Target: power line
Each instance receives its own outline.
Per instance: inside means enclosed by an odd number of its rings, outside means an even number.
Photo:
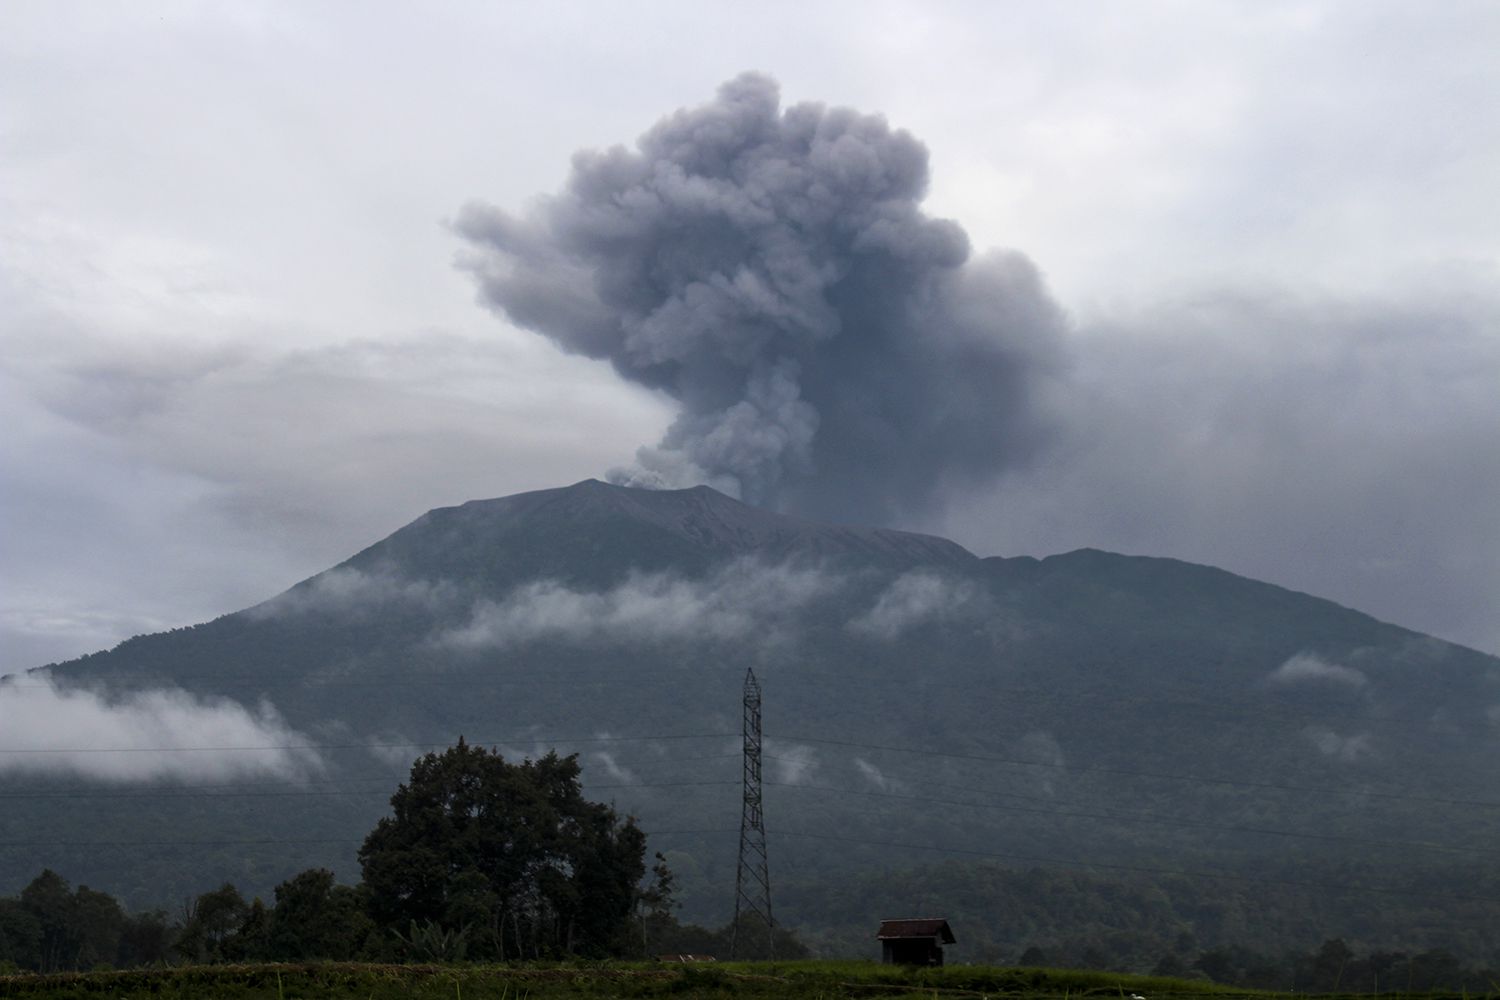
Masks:
[[[209,681],[213,683],[273,688],[297,686],[308,688],[333,687],[437,687],[456,686],[485,688],[519,686],[570,687],[579,684],[640,687],[639,679],[644,676],[694,678],[711,673],[738,674],[739,667],[731,666],[696,665],[691,669],[674,670],[668,669],[631,671],[628,677],[601,676],[587,671],[553,671],[545,676],[531,674],[498,678],[491,674],[480,677],[412,671],[394,674],[361,673],[358,677],[309,675],[273,677],[257,674],[192,673],[141,673],[134,679],[143,684]],[[57,684],[14,680],[24,674],[0,675],[0,689],[58,689]],[[51,675],[62,681],[72,679],[66,675]],[[36,671],[51,670],[51,667],[38,667]]]
[[[314,743],[250,746],[136,747],[22,748],[0,748],[0,754],[48,754],[210,752],[254,752],[320,750],[357,750],[447,747],[453,744],[453,740],[331,744]],[[669,734],[650,736],[618,736],[570,737],[526,735],[505,738],[471,739],[466,741],[474,745],[517,745],[550,743],[556,745],[587,743],[629,742],[731,738],[732,734],[716,732],[712,733]]]
[[[1027,813],[1041,815],[1167,826],[1212,829],[1228,832],[1257,834],[1384,847],[1412,848],[1445,852],[1500,855],[1498,850],[1444,845],[1418,841],[1395,841],[1216,823],[1131,811],[1103,813],[1079,812],[950,799],[899,793],[790,782],[765,781],[771,786],[932,804]],[[113,792],[44,792],[0,794],[0,799],[128,798],[150,799],[193,798],[239,798],[387,796],[387,789],[275,791],[182,791],[165,789],[149,791]],[[717,787],[736,784],[736,780],[646,781],[585,784],[587,790],[701,787]],[[1005,794],[982,789],[970,789],[981,794]],[[354,781],[387,780],[360,777]],[[727,755],[716,755],[708,759],[720,759]]]
[[[1432,796],[1357,788],[1307,785],[1150,771],[1097,765],[1071,765],[1031,759],[802,736],[776,736],[772,737],[789,742],[809,743],[857,749],[884,751],[1015,766],[1043,768],[1081,774],[1103,774],[1200,784],[1330,795],[1356,794],[1378,799],[1500,809],[1500,802]],[[419,749],[451,746],[452,740],[349,743],[315,743],[248,746],[152,747],[0,748],[0,754],[32,755],[51,754],[263,752],[404,749]],[[477,745],[521,744],[551,744],[555,745],[666,741],[731,738],[731,734],[720,732],[619,736],[560,736],[530,735],[470,740]]]
[[[1500,905],[1500,898],[1481,897],[1403,889],[1309,882],[1233,874],[1172,869],[1098,862],[1076,859],[1061,859],[1001,852],[942,847],[928,844],[877,841],[798,831],[782,831],[784,836],[908,850],[922,850],[948,854],[958,854],[1063,867],[1067,869],[1092,868],[1146,874],[1221,880],[1312,889],[1326,891],[1354,892],[1471,902]]]
[[[1072,870],[1095,869],[1198,879],[1221,880],[1309,889],[1451,900],[1500,905],[1500,899],[1416,890],[1269,878],[1222,872],[1209,872],[1103,862],[941,846],[930,843],[884,841],[798,831],[782,831],[785,836],[874,847],[882,847],[1039,864]],[[213,847],[254,847],[348,845],[363,843],[363,837],[331,838],[248,838],[197,840],[87,840],[0,841],[0,849],[72,848],[109,849]],[[661,829],[646,831],[650,837],[724,835],[737,832],[731,827],[687,829]],[[818,787],[818,791],[848,792],[859,795],[875,795],[973,807],[985,807],[984,803],[958,802],[922,797]],[[657,783],[664,786],[687,785],[734,785],[737,781]],[[647,783],[592,786],[598,788],[654,787]],[[773,782],[777,787],[808,787]]]
[[[773,736],[784,741],[913,754],[1004,765],[1042,768],[1080,774],[1101,774],[1209,785],[1327,795],[1355,794],[1378,799],[1486,808],[1500,808],[1500,802],[1343,787],[1304,785],[1152,771],[1096,765],[1070,765],[1050,761],[892,745],[802,736]],[[147,753],[196,753],[419,749],[451,746],[451,740],[350,743],[315,743],[250,746],[146,747],[0,748],[0,754],[29,755],[56,754]],[[618,736],[562,736],[530,735],[470,740],[478,745],[521,744],[551,744],[555,745],[667,741],[730,738],[730,734],[719,732]]]
[[[1414,848],[1448,852],[1500,856],[1500,850],[1451,846],[1417,841],[1389,841],[1332,834],[1321,834],[1220,824],[1147,814],[1123,815],[1104,813],[1073,812],[1016,806],[1005,804],[953,800],[895,793],[783,782],[766,782],[774,786],[870,797],[887,798],[935,804],[1063,817],[1141,823],[1164,826],[1204,828],[1224,831],[1309,839],[1384,847]]]
[[[639,687],[645,677],[669,678],[675,683],[713,673],[729,673],[739,668],[706,666],[687,671],[662,670],[633,672],[627,679],[580,672],[542,676],[488,677],[416,676],[412,674],[364,674],[359,677],[295,677],[267,678],[259,675],[183,674],[162,675],[158,680],[180,685],[186,682],[209,681],[219,686],[253,687],[258,689],[297,688],[306,689],[368,687],[453,687],[496,690],[520,688]],[[1189,716],[1200,719],[1265,726],[1268,722],[1263,712],[1251,709],[1239,713],[1194,697],[1203,687],[1158,682],[1154,689],[1159,695],[1139,702],[1160,708],[1166,704],[1160,695],[1177,697],[1165,722]],[[1440,724],[1430,719],[1374,718],[1356,711],[1326,709],[1310,710],[1278,705],[1274,722],[1326,722],[1339,720],[1377,724],[1383,729],[1397,728],[1428,732]],[[1055,700],[1057,689],[1043,685],[988,685],[991,694],[1017,696],[1040,695]],[[0,689],[56,689],[54,684],[8,681],[0,677]],[[1088,698],[1094,693],[1076,689],[1067,693],[1070,699]],[[1116,693],[1100,693],[1116,707],[1123,699]],[[804,678],[805,682],[816,683],[822,678]]]
[[[342,785],[377,782],[387,785],[404,780],[404,767],[401,776],[394,772],[359,776],[353,775],[321,779],[284,779],[275,781],[184,783],[152,789],[119,790],[107,788],[36,792],[0,792],[0,799],[168,797],[173,796],[189,797],[200,794],[210,798],[219,793],[238,792],[243,789],[267,788],[278,789],[275,794],[310,794],[310,792],[294,792],[287,789],[288,784],[303,786]],[[610,764],[618,768],[634,768],[683,765],[708,761],[740,758],[740,753],[610,760]],[[584,777],[585,787],[620,787],[616,786],[595,786]]]
[[[370,796],[390,797],[389,789],[367,790],[327,790],[248,792],[231,791],[223,792],[178,792],[170,790],[127,792],[104,791],[96,792],[46,792],[0,793],[0,799],[24,799],[28,800],[118,798],[161,799],[188,798],[192,799],[243,798]],[[660,782],[583,783],[584,791],[612,789],[735,785],[739,783],[738,779],[713,781],[707,780]]]
[[[1173,826],[1189,826],[1235,832],[1335,840],[1380,846],[1430,848],[1438,850],[1494,854],[1500,855],[1500,850],[1451,846],[1413,841],[1390,841],[1215,823],[1114,806],[1105,806],[1108,812],[1102,815],[1035,809],[1023,809],[995,804],[960,801],[952,804],[1066,816],[1129,821],[1137,818],[1141,821]],[[1089,809],[1089,804],[1073,800],[1003,791],[997,789],[947,783],[931,782],[924,777],[916,780],[925,788],[951,789],[974,794],[1039,803],[1049,806],[1069,806]],[[947,801],[867,789],[842,789],[850,794],[863,795],[886,795],[940,803]],[[797,759],[766,755],[766,759],[791,763],[803,763]],[[840,767],[835,769],[848,774],[859,774],[868,780],[868,775],[854,769]],[[790,787],[804,787],[800,782],[787,782]]]
[[[342,837],[338,838],[281,838],[194,840],[154,840],[118,841],[100,840],[78,841],[58,840],[36,841],[0,841],[0,849],[12,848],[29,849],[52,847],[86,848],[189,847],[330,845],[334,844],[363,844],[365,837]],[[662,830],[648,831],[649,836],[677,836],[734,833],[728,827],[705,829]]]
[[[860,846],[892,848],[1020,862],[1062,868],[1066,870],[1095,869],[1153,875],[1238,882],[1318,890],[1436,899],[1500,905],[1500,899],[1420,890],[1269,878],[1222,872],[1209,872],[1103,862],[938,846],[933,844],[875,840],[784,830],[780,833],[787,837],[843,843]],[[70,841],[0,841],[0,848],[34,848],[45,847],[98,848],[269,846],[300,846],[363,843],[363,838],[277,838],[202,840]],[[690,829],[665,829],[648,831],[649,836],[682,836],[727,835],[739,832],[731,827]]]
[[[122,790],[114,788],[72,789],[61,791],[14,791],[0,792],[0,799],[77,798],[84,799],[100,797],[154,797],[180,794],[186,797],[201,795],[212,797],[220,791],[233,792],[242,789],[271,788],[285,791],[288,785],[333,785],[377,782],[390,783],[394,777],[390,775],[297,781],[286,779],[276,781],[242,782],[187,783],[153,788]]]
[[[1359,788],[1303,785],[1157,772],[1096,765],[1070,765],[1053,762],[891,745],[870,744],[816,737],[794,736],[774,736],[786,742],[819,744],[869,750],[877,750],[1017,766],[1036,767],[1082,774],[1100,774],[1244,788],[1253,788],[1325,795],[1334,794],[1356,794],[1373,798],[1489,808],[1500,808],[1500,802],[1425,796],[1401,792],[1382,792]]]

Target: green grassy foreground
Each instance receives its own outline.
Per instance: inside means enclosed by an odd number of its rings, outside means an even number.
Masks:
[[[383,965],[359,963],[224,965],[50,975],[0,975],[0,998],[117,998],[135,1000],[205,997],[252,1000],[548,1000],[552,998],[643,998],[666,997],[803,998],[807,1000],[1012,997],[1070,1000],[1077,997],[1126,1000],[1136,993],[1150,1000],[1269,998],[1277,994],[1171,979],[1079,971],[971,966],[908,970],[866,962],[807,961],[676,965],[614,962],[555,965]],[[1471,993],[1462,1000],[1481,1000]]]

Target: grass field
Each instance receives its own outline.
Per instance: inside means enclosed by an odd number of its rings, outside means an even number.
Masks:
[[[1081,998],[1129,1000],[1133,994],[1152,1000],[1267,998],[1281,995],[1222,987],[1207,983],[1096,972],[968,966],[908,970],[866,962],[810,962],[679,965],[610,962],[561,964],[471,965],[278,964],[202,966],[70,974],[0,976],[0,998],[118,998],[132,1000],[212,997],[233,1000],[550,1000],[554,998],[666,998],[715,997],[832,1000],[855,998],[894,1000],[997,997],[1066,1000]],[[1430,994],[1473,1000],[1481,1000],[1476,994]]]

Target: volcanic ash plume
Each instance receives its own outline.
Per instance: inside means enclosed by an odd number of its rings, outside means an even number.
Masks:
[[[752,502],[840,520],[881,521],[930,509],[948,489],[987,481],[1037,449],[1047,436],[1035,397],[1057,368],[1062,320],[1029,260],[1012,252],[971,259],[966,234],[952,221],[930,218],[919,208],[928,180],[926,147],[880,117],[804,103],[781,111],[777,84],[764,76],[746,74],[722,86],[715,101],[665,118],[629,149],[578,153],[566,189],[518,217],[489,206],[468,205],[457,228],[478,249],[470,260],[488,304],[571,352],[609,360],[621,375],[675,398],[680,414],[657,445],[639,449],[636,467],[613,474],[622,482],[670,487],[707,483]]]

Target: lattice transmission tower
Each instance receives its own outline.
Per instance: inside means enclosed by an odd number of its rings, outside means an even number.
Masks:
[[[742,917],[756,916],[765,923],[768,958],[774,958],[774,933],[762,801],[762,742],[760,686],[751,668],[746,675],[743,700],[743,805],[736,887],[735,912],[731,935],[731,958],[736,957]]]

